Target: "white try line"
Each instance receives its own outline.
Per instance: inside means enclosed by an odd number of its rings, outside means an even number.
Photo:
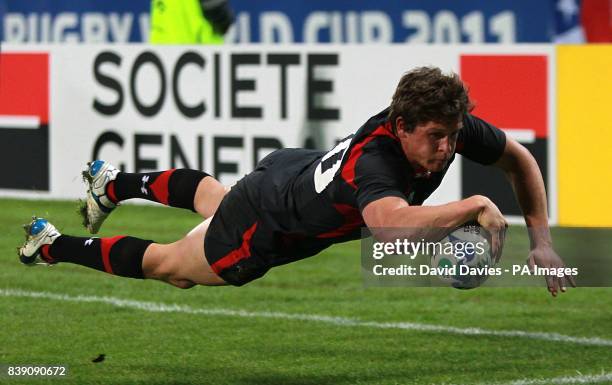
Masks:
[[[602,373],[598,375],[586,375],[580,374],[576,376],[534,379],[524,379],[503,383],[496,383],[492,385],[548,385],[579,384],[599,384],[605,381],[612,381],[612,373]],[[486,384],[490,385],[492,384],[488,383]]]
[[[151,312],[181,313],[199,315],[253,318],[266,318],[318,322],[338,326],[361,327],[384,329],[394,329],[473,336],[486,336],[519,338],[594,346],[612,346],[612,340],[595,337],[578,337],[546,332],[532,332],[517,330],[492,330],[477,328],[464,328],[416,323],[406,322],[386,322],[366,321],[355,318],[338,317],[310,314],[271,312],[257,312],[217,308],[196,308],[185,305],[149,302],[103,296],[74,296],[56,293],[27,291],[18,289],[0,289],[0,296],[9,297],[18,297],[37,298],[70,302],[95,303],[102,303],[118,307],[134,309]]]

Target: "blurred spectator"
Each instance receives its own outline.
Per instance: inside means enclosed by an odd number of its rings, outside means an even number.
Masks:
[[[222,44],[224,35],[234,21],[234,15],[227,0],[151,0],[151,26],[149,42],[160,44]]]

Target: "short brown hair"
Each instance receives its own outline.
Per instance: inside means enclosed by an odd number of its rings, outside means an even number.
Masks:
[[[406,132],[412,132],[417,125],[432,121],[449,126],[455,125],[473,106],[469,99],[467,90],[457,73],[444,74],[438,67],[419,67],[406,72],[401,78],[392,98],[389,115],[394,132],[396,132],[395,122],[398,116],[402,116],[406,124]]]

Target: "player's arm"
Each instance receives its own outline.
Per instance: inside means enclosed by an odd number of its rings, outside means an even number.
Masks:
[[[476,195],[463,200],[436,206],[410,206],[406,200],[400,197],[390,196],[379,199],[370,203],[363,209],[362,214],[365,222],[368,227],[410,227],[414,228],[425,227],[448,227],[453,228],[472,220],[477,220],[480,213],[483,212],[490,202],[487,197]]]
[[[399,236],[413,237],[417,239],[434,239],[440,236],[440,231],[450,230],[470,221],[475,220],[492,234],[492,245],[494,258],[498,259],[500,255],[502,239],[506,225],[506,221],[496,205],[487,198],[479,194],[466,199],[435,206],[410,206],[405,199],[395,196],[389,196],[378,199],[367,204],[362,211],[364,221],[379,241],[393,241]],[[376,231],[376,229],[389,229],[398,227],[400,233],[388,230]]]
[[[544,183],[539,167],[535,159],[526,148],[511,138],[507,138],[503,154],[495,164],[505,172],[512,185],[519,204],[523,212],[528,229],[531,246],[528,262],[531,266],[536,265],[542,267],[565,267],[563,261],[552,248],[552,241],[548,222],[547,201]],[[556,296],[558,290],[565,291],[565,284],[563,278],[553,277],[547,277],[548,288],[552,295]],[[576,286],[570,277],[567,281],[570,285]]]
[[[552,241],[548,224],[547,199],[542,175],[536,161],[529,151],[515,140],[507,137],[505,149],[502,155],[495,165],[504,171],[511,183],[518,201],[523,213],[527,226],[531,229],[538,229],[529,233],[532,249],[538,247],[545,246],[552,247]]]
[[[395,153],[394,146],[385,146],[385,138],[381,138],[379,143],[372,141],[363,148],[363,153],[356,162],[355,169],[356,199],[365,223],[379,241],[393,241],[398,238],[438,240],[453,229],[467,222],[475,220],[491,233],[494,256],[499,258],[503,233],[506,227],[505,219],[493,202],[481,195],[474,196],[458,201],[436,206],[409,205],[404,192],[410,189],[411,179],[406,176],[407,163],[396,160],[404,155]]]

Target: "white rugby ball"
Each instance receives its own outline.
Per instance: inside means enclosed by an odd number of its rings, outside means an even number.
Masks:
[[[438,270],[442,274],[436,274],[437,280],[444,286],[451,286],[460,289],[471,289],[482,285],[488,277],[486,270],[495,264],[492,258],[490,242],[485,230],[476,223],[471,222],[458,227],[438,242],[440,246],[435,249],[430,261],[430,267]]]

